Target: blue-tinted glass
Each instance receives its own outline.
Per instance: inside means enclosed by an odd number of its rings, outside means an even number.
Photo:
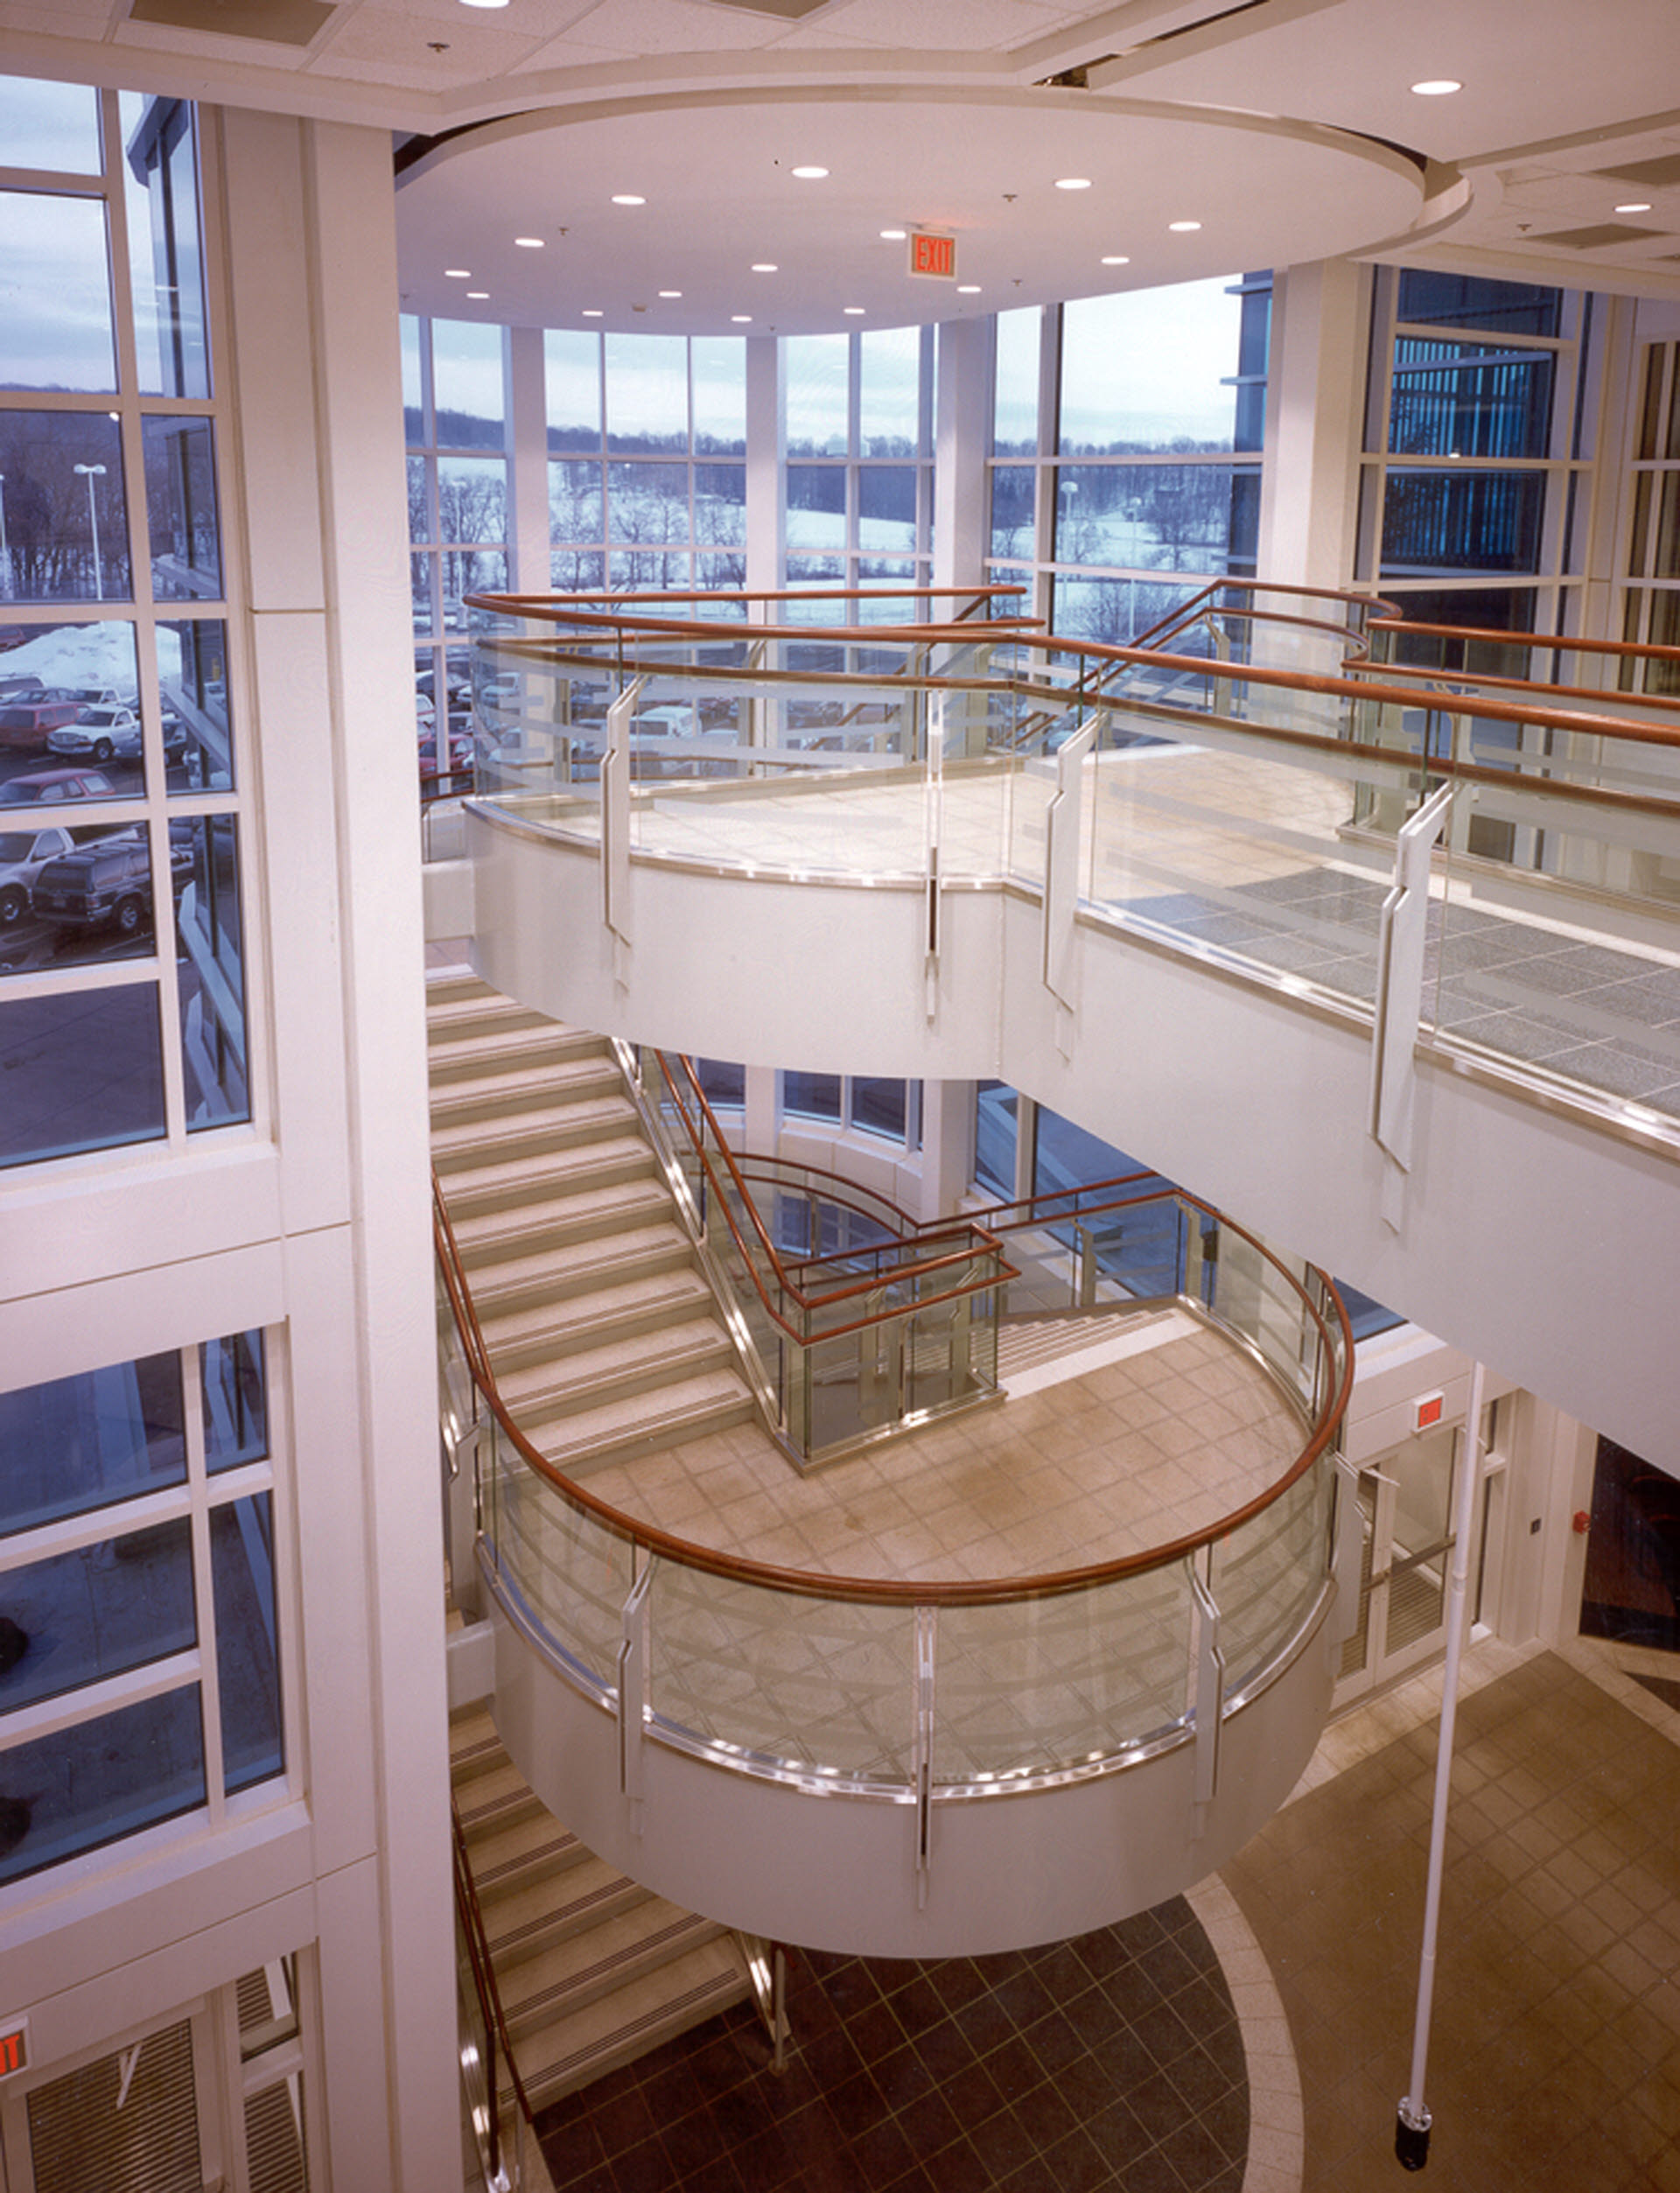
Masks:
[[[843,550],[846,543],[846,468],[836,466],[788,466],[786,469],[787,513],[787,543],[790,549]]]
[[[690,428],[687,344],[680,336],[608,334],[605,340],[607,444],[610,452],[629,454],[688,452]]]
[[[502,330],[492,325],[434,319],[431,324],[434,410],[437,447],[444,448],[502,447],[504,443],[505,394]]]
[[[1018,1097],[1016,1090],[1002,1082],[988,1080],[976,1084],[975,1176],[977,1183],[1002,1199],[1014,1198],[1018,1127]]]
[[[1057,515],[1054,560],[1061,564],[1204,571],[1212,574],[1225,570],[1232,547],[1235,483],[1248,472],[1228,465],[1063,466],[1057,473]]]
[[[224,815],[171,823],[171,854],[177,901],[179,1021],[188,1132],[246,1120],[249,1115],[243,977],[243,950],[236,817]]]
[[[410,452],[406,459],[406,476],[410,540],[412,544],[428,543],[436,538],[431,505],[430,485],[433,460],[424,455]]]
[[[177,1815],[206,1802],[200,1688],[195,1683],[0,1752],[0,1881],[17,1879]]]
[[[97,174],[102,167],[98,95],[92,88],[0,74],[0,112],[5,116],[5,134],[0,151],[5,165],[18,168],[87,175]]]
[[[455,550],[445,552],[440,558],[444,622],[447,630],[465,628],[470,614],[463,606],[467,595],[508,590],[508,558],[504,550]]]
[[[1554,357],[1550,352],[1505,351],[1491,346],[1402,337],[1396,343],[1389,447],[1392,452],[1452,457],[1541,457],[1546,453],[1550,438]]]
[[[859,455],[867,458],[914,457],[920,447],[920,360],[922,331],[914,327],[863,332],[859,347]]]
[[[741,1109],[745,1103],[745,1067],[739,1063],[696,1057],[693,1063],[704,1093],[710,1105]]]
[[[259,1329],[205,1342],[201,1347],[201,1396],[206,1468],[211,1475],[262,1458],[268,1449],[263,1336]]]
[[[838,1075],[788,1071],[782,1075],[783,1109],[788,1114],[838,1121],[841,1115],[841,1081]]]
[[[747,584],[744,548],[734,552],[700,553],[695,558],[695,584],[703,589],[741,589]],[[708,614],[713,616],[745,616],[745,606],[714,603],[708,606]]]
[[[849,385],[850,338],[843,334],[788,337],[783,346],[786,398],[787,451],[789,456],[846,455],[849,446]]]
[[[93,837],[39,870],[32,890],[32,914],[46,932],[49,952],[42,963],[58,969],[155,956],[158,949],[156,919],[159,847],[144,824]],[[86,711],[76,732],[99,732],[100,724],[129,717],[130,711],[102,709]],[[186,866],[183,855],[173,861],[178,878]]]
[[[991,529],[990,555],[1007,558],[1032,558],[1034,553],[1037,468],[1025,466],[997,466],[991,471]]]
[[[435,614],[432,595],[436,558],[423,552],[410,555],[411,601],[414,631],[417,636],[430,635],[433,632]]]
[[[448,543],[504,543],[507,538],[507,462],[501,458],[441,457],[437,460],[440,537]]]
[[[993,452],[998,455],[1030,456],[1037,454],[1041,311],[1036,306],[1000,313],[997,319]]]
[[[212,1510],[210,1528],[224,1785],[228,1794],[284,1770],[274,1575],[271,1496],[263,1492]]]
[[[206,417],[150,417],[143,421],[145,476],[154,594],[160,599],[216,599],[222,591],[213,423]]]
[[[917,467],[867,466],[858,468],[858,548],[872,551],[914,550],[916,545],[917,494]]]
[[[652,591],[689,588],[692,583],[692,557],[687,552],[650,548],[624,552],[615,552],[609,557],[607,583],[613,590]]]
[[[556,591],[572,592],[599,591],[605,585],[605,559],[601,554],[568,551],[553,554],[550,559],[550,587]]]
[[[850,1124],[859,1128],[901,1141],[905,1139],[907,1084],[902,1080],[859,1077],[850,1083]]]
[[[123,164],[139,385],[143,394],[203,398],[210,393],[194,109],[186,99],[122,94],[120,103],[126,152]]]
[[[405,431],[405,439],[410,446],[425,445],[424,393],[422,362],[422,322],[416,315],[402,314],[399,319]]]
[[[145,982],[116,989],[0,1001],[0,1071],[5,1074],[6,1103],[0,1110],[0,1167],[160,1138],[165,1132],[158,998],[155,983]]]
[[[138,681],[135,626],[125,620],[92,623],[51,623],[15,628],[31,635],[0,656],[0,674],[8,690],[0,698],[0,801],[10,781],[21,778],[29,783],[68,767],[94,767],[121,797],[141,790],[141,760],[134,731],[118,732],[79,722],[85,710],[114,709],[138,717]],[[15,949],[4,954],[12,971],[23,971]],[[95,764],[94,753],[102,746],[105,753]]]
[[[549,467],[550,537],[552,543],[596,542],[603,539],[602,467],[598,462],[582,459],[551,459]]]
[[[746,351],[744,340],[735,337],[693,338],[690,343],[694,447],[696,454],[744,454],[746,446]]]
[[[5,327],[4,378],[10,388],[110,392],[116,385],[104,206],[98,199],[0,192],[0,319]]]
[[[1412,469],[1391,469],[1387,479],[1383,515],[1382,576],[1387,578],[1452,571],[1531,571],[1536,570],[1546,478],[1543,473]]]
[[[691,538],[689,498],[690,468],[686,464],[654,463],[613,463],[607,466],[608,539],[614,543],[688,545]]]
[[[218,619],[192,619],[158,624],[158,648],[167,788],[172,795],[230,789],[234,782],[225,623]]]
[[[588,332],[547,330],[544,338],[545,375],[550,450],[598,452],[602,437],[601,338]]]
[[[711,464],[694,467],[695,534],[697,543],[721,545],[739,545],[745,543],[746,520],[745,466]]]
[[[0,1573],[0,1715],[187,1650],[196,1642],[190,1521],[184,1516]]]
[[[1064,306],[1059,446],[1064,454],[1182,452],[1228,450],[1234,446],[1235,396],[1228,382],[1237,366],[1242,311],[1228,277],[1071,302]]]
[[[1402,321],[1552,336],[1559,330],[1563,291],[1549,287],[1418,269],[1404,269],[1400,273],[1396,316]]]
[[[180,1484],[186,1478],[185,1424],[178,1356],[172,1351],[0,1393],[0,1532],[10,1533]]]
[[[1068,636],[1118,645],[1140,643],[1150,630],[1201,590],[1199,585],[1172,585],[1128,578],[1086,579],[1058,575],[1054,581],[1053,629]],[[1200,653],[1201,646],[1194,634],[1174,636],[1171,644],[1175,653]]]
[[[0,596],[20,602],[132,599],[132,585],[118,425],[102,412],[0,411],[0,476],[3,480],[7,552],[0,560]]]

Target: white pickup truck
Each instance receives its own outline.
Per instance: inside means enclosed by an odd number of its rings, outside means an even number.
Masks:
[[[56,825],[42,828],[0,830],[0,929],[11,928],[27,913],[33,880],[46,862],[75,850],[70,830]]]

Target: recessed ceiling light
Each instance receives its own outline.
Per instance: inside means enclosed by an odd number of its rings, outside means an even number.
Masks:
[[[853,316],[860,316],[864,313],[866,308],[854,305],[850,305],[843,308],[843,312],[845,315]]]
[[[974,284],[958,284],[958,294],[979,294],[981,291],[981,285]]]
[[[531,236],[516,236],[514,241],[518,248],[536,249],[544,248],[545,240],[540,237]]]
[[[1073,192],[1084,190],[1092,186],[1090,179],[1076,177],[1067,177],[1056,179],[1054,186],[1060,190]]]
[[[604,316],[602,308],[583,308],[581,316],[585,317],[599,318]]]
[[[775,263],[752,263],[751,271],[760,274],[773,274],[780,270]]]
[[[1176,233],[1187,233],[1199,231],[1202,225],[1200,221],[1192,220],[1174,221],[1168,224],[1170,231]]]
[[[466,293],[468,299],[474,301],[486,301],[490,293],[480,291],[469,291]]]
[[[1111,266],[1125,265],[1130,263],[1129,256],[1123,255],[1107,255],[1101,259],[1101,264]]]
[[[893,241],[906,241],[907,232],[900,228],[888,228],[878,232],[882,240]]]
[[[1652,203],[1648,201],[1634,201],[1618,205],[1614,208],[1617,214],[1638,214],[1652,211]]]
[[[662,290],[658,292],[658,296],[662,299],[680,299],[683,293],[679,290]]]
[[[444,273],[446,278],[472,279],[470,270],[456,269],[445,269]]]
[[[619,193],[613,195],[611,202],[616,205],[626,207],[640,207],[647,203],[646,197],[632,193]]]
[[[751,324],[752,316],[746,314],[736,314],[731,316],[732,324]]]
[[[1463,88],[1462,82],[1457,80],[1444,79],[1422,81],[1412,84],[1410,88],[1414,95],[1424,96],[1439,96],[1456,93]]]
[[[490,9],[499,9],[510,5],[510,0],[461,0],[462,4],[477,8]]]
[[[830,171],[827,167],[814,165],[795,166],[790,171],[795,179],[823,179],[829,176]]]

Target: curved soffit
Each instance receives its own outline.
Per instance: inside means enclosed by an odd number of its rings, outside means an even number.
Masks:
[[[1393,146],[1278,117],[1053,91],[857,86],[823,90],[682,93],[507,117],[439,140],[400,177],[397,214],[404,305],[417,312],[509,324],[690,333],[794,333],[908,324],[1340,256],[1407,237],[1438,211],[1440,178]],[[957,285],[908,275],[906,244],[881,238],[886,228],[948,230],[956,236]],[[829,169],[823,180],[799,181],[791,171],[808,163]],[[1086,178],[1088,189],[1056,188],[1068,176]],[[633,207],[611,202],[621,192],[647,201]]]

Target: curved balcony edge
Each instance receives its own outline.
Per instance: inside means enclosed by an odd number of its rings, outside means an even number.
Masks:
[[[504,1745],[535,1792],[592,1851],[659,1895],[745,1932],[839,1953],[915,1958],[984,1954],[1069,1937],[1155,1905],[1219,1869],[1284,1804],[1311,1758],[1326,1718],[1339,1657],[1334,1586],[1327,1587],[1267,1678],[1225,1708],[1213,1797],[1197,1803],[1197,1748],[1192,1735],[1051,1784],[937,1793],[928,1811],[925,1863],[919,1847],[922,1817],[909,1790],[869,1793],[740,1771],[648,1734],[626,1772],[618,1719],[550,1660],[499,1595],[493,1580],[487,1597],[494,1635],[494,1718]]]

